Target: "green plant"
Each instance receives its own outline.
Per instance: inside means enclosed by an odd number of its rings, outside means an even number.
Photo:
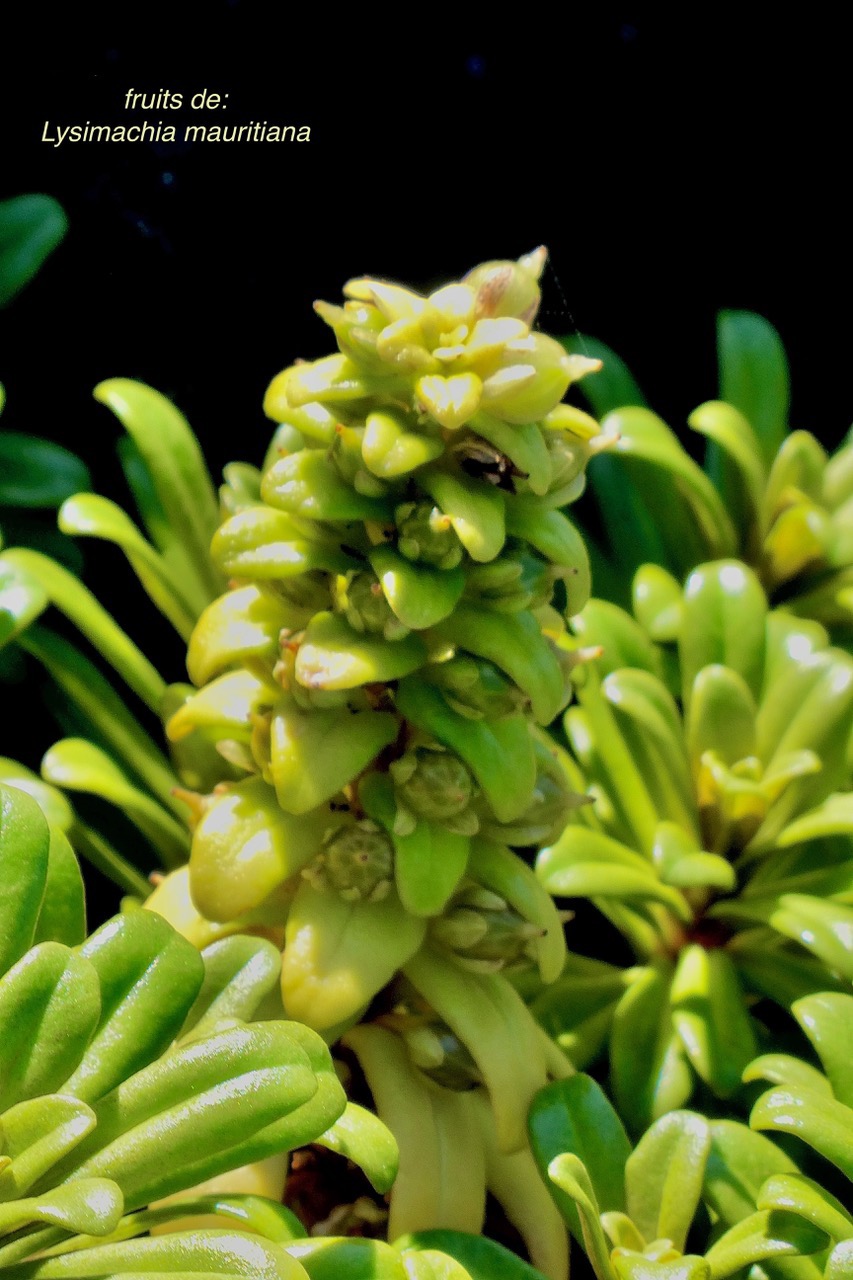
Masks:
[[[737,561],[720,561],[694,569],[683,590],[654,565],[640,570],[635,581],[636,618],[605,601],[593,600],[573,623],[581,644],[604,653],[583,667],[576,704],[564,717],[573,783],[595,801],[572,815],[560,839],[537,857],[537,873],[551,893],[590,898],[628,940],[638,959],[629,971],[580,959],[570,960],[563,978],[535,998],[533,1008],[578,1065],[593,1061],[608,1042],[612,1085],[623,1119],[638,1133],[664,1111],[684,1106],[699,1081],[720,1098],[739,1094],[742,1071],[769,1033],[764,999],[782,1006],[817,989],[848,988],[853,972],[850,936],[853,804],[846,751],[853,703],[853,665],[848,654],[828,646],[823,629],[769,608],[755,574]]]
[[[593,503],[590,526],[598,531],[591,540],[598,592],[625,605],[634,571],[646,562],[663,566],[680,581],[701,561],[737,555],[753,567],[774,603],[802,618],[813,618],[830,629],[836,642],[850,647],[853,628],[853,435],[829,455],[813,432],[788,428],[789,380],[785,351],[774,328],[758,314],[727,310],[718,317],[720,400],[702,404],[688,419],[689,428],[708,439],[703,468],[697,465],[669,427],[648,408],[645,397],[622,361],[602,343],[580,336],[566,341],[567,349],[602,357],[606,371],[583,385],[606,434],[619,437],[614,449],[594,463],[588,474]]]

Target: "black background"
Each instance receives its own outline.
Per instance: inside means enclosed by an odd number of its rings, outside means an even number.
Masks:
[[[69,215],[70,234],[33,283],[0,316],[0,376],[9,397],[3,425],[60,439],[88,461],[99,489],[116,493],[115,421],[90,399],[92,386],[110,375],[142,378],[172,397],[196,427],[215,474],[233,456],[260,461],[269,432],[259,406],[269,377],[297,356],[314,357],[331,350],[330,334],[310,310],[315,297],[336,301],[347,277],[370,272],[426,289],[487,258],[516,256],[543,242],[551,249],[540,324],[554,334],[580,329],[608,341],[630,363],[656,409],[679,431],[689,410],[716,393],[714,318],[718,307],[755,308],[775,322],[790,352],[794,390],[792,420],[834,445],[851,420],[850,96],[846,37],[811,12],[781,19],[775,6],[692,6],[676,18],[656,6],[602,4],[506,10],[411,6],[350,8],[341,16],[320,5],[211,0],[207,4],[152,4],[117,10],[44,5],[4,40],[0,54],[0,197],[41,190],[59,198]],[[309,144],[68,144],[57,148],[41,140],[45,126],[140,122],[122,103],[130,90],[228,93],[228,110],[145,113],[163,124],[267,122],[310,126]],[[113,552],[86,547],[87,563],[108,600],[172,680],[182,678],[180,653],[123,582]]]

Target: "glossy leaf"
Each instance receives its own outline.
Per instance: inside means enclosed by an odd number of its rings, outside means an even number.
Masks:
[[[91,1103],[104,1096],[134,1072],[155,1060],[168,1046],[179,1029],[202,983],[203,964],[195,948],[154,912],[135,912],[109,920],[87,940],[79,952],[96,970],[101,985],[101,1009],[98,1027],[78,1067],[64,1085],[65,1090]]]
[[[393,1185],[398,1172],[399,1154],[397,1144],[390,1130],[370,1111],[352,1102],[347,1102],[345,1110],[332,1127],[316,1139],[318,1144],[344,1156],[361,1168],[376,1191],[382,1194],[388,1193]]]
[[[305,1280],[305,1270],[278,1245],[240,1232],[212,1229],[207,1231],[181,1233],[101,1245],[81,1251],[16,1265],[16,1276],[23,1280],[94,1280],[109,1276],[149,1277],[153,1280],[191,1280],[196,1276],[211,1280],[220,1277],[244,1277],[248,1280]]]
[[[683,1043],[673,1027],[670,1005],[671,971],[662,962],[642,970],[620,1001],[615,1011],[611,1036],[611,1070],[614,1095],[621,1114],[632,1131],[642,1132],[660,1115],[683,1106],[692,1092],[693,1080]]]
[[[0,872],[4,891],[0,897],[0,974],[4,973],[25,953],[32,942],[36,929],[48,874],[50,837],[47,823],[36,801],[19,788],[0,785]]]
[[[601,1212],[626,1210],[624,1179],[626,1164],[631,1153],[630,1143],[619,1118],[599,1086],[590,1077],[580,1074],[550,1084],[537,1095],[530,1110],[529,1123],[531,1148],[544,1178],[553,1159],[570,1152],[585,1164]],[[554,1193],[558,1206],[576,1239],[582,1240],[581,1223],[572,1197]]]
[[[792,1011],[812,1043],[820,1058],[837,1100],[853,1109],[853,1072],[850,1067],[853,1056],[853,997],[838,993],[823,992],[801,999],[793,1006]]]
[[[794,1134],[840,1168],[847,1177],[853,1179],[853,1110],[839,1102],[799,1086],[795,1089],[785,1088],[772,1089],[759,1098],[750,1115],[750,1125],[757,1129],[766,1129]]]
[[[645,1134],[625,1165],[625,1183],[628,1214],[647,1241],[666,1238],[683,1252],[693,1218],[700,1201],[705,1165],[711,1141],[709,1126],[702,1117],[692,1113],[676,1111],[662,1117]]]
[[[394,1241],[394,1247],[405,1256],[410,1252],[431,1251],[437,1250],[454,1258],[464,1267],[471,1280],[541,1280],[541,1273],[499,1244],[484,1236],[467,1234],[446,1230],[436,1229],[422,1231],[403,1236]],[[447,1280],[456,1280],[455,1274],[449,1273]],[[435,1280],[446,1279],[440,1271]]]

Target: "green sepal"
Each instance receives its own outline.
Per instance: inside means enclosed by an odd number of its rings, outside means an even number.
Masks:
[[[3,892],[0,896],[0,974],[4,973],[23,956],[32,943],[40,912],[48,875],[50,836],[47,822],[35,799],[16,787],[3,784],[0,788],[0,881],[3,885]]]
[[[420,485],[449,519],[460,541],[473,560],[480,562],[489,562],[499,555],[505,540],[505,505],[503,495],[495,486],[466,477],[452,475],[437,468],[427,468],[418,477]]]
[[[179,742],[197,729],[216,736],[244,740],[250,735],[253,715],[272,705],[281,695],[281,687],[275,684],[269,674],[241,668],[218,676],[182,701],[167,719],[165,727],[167,736],[171,742]],[[165,707],[181,688],[173,685],[166,688],[161,706]]]
[[[426,921],[408,914],[393,891],[381,901],[347,901],[335,893],[321,892],[307,881],[301,882],[288,912],[281,977],[284,1006],[289,1016],[298,1019],[323,1032],[355,1017],[420,947],[425,934]]]
[[[543,1177],[547,1176],[552,1160],[569,1152],[584,1164],[600,1212],[625,1211],[625,1168],[632,1149],[620,1119],[598,1084],[587,1075],[578,1074],[567,1079],[551,1083],[537,1095],[530,1110],[528,1122],[532,1150]],[[581,1221],[573,1199],[559,1188],[551,1192],[573,1235],[579,1242],[583,1241]]]
[[[288,814],[304,815],[329,800],[369,766],[379,753],[394,741],[399,731],[399,722],[391,713],[366,709],[358,711],[310,709],[304,712],[292,704],[282,703],[275,711],[271,724],[271,777],[279,803]]]
[[[509,823],[521,817],[530,806],[536,781],[536,759],[533,741],[525,718],[520,715],[510,715],[498,720],[473,720],[452,710],[439,690],[416,679],[403,680],[397,689],[396,700],[399,712],[416,727],[429,734],[458,755],[470,768],[499,822]]]
[[[197,621],[190,639],[187,660],[187,669],[193,683],[200,687],[238,663],[258,659],[274,662],[279,655],[279,639],[282,629],[297,629],[307,624],[310,619],[282,600],[273,587],[258,583],[252,583],[221,595],[205,609]]]
[[[512,463],[525,479],[534,495],[544,495],[551,484],[552,472],[549,453],[538,422],[514,423],[503,421],[485,412],[478,412],[468,424],[475,434],[491,444]]]
[[[842,1103],[798,1085],[796,1088],[775,1088],[761,1095],[750,1113],[750,1125],[754,1128],[794,1134],[838,1167],[849,1178],[853,1181],[853,1111]]]
[[[573,617],[585,607],[589,599],[591,587],[589,557],[584,540],[575,525],[560,511],[544,510],[538,501],[516,494],[506,501],[506,529],[510,536],[523,538],[550,562],[565,571],[566,606],[565,610],[567,617]]]
[[[723,949],[706,950],[695,943],[683,948],[671,988],[672,1019],[697,1074],[721,1096],[728,1097],[740,1087],[742,1071],[756,1053],[757,1046],[754,1029],[745,1005],[743,994],[732,960]]]
[[[390,835],[395,849],[394,870],[395,884],[402,904],[412,915],[427,917],[436,916],[443,910],[466,870],[471,842],[468,836],[453,832],[420,816],[410,834],[400,835],[393,830],[397,809],[393,785],[387,774],[371,773],[360,783],[359,796],[368,816],[381,824]]]
[[[22,1196],[57,1163],[76,1147],[95,1127],[96,1117],[92,1109],[82,1102],[67,1095],[44,1093],[6,1109],[0,1121],[0,1136],[3,1154],[8,1162],[0,1173],[0,1202],[6,1202]]]
[[[303,521],[295,521],[285,513],[265,505],[257,505],[241,509],[222,524],[215,534],[211,546],[211,557],[225,576],[241,579],[280,580],[317,570],[341,572],[357,566],[359,562],[322,534],[316,539],[306,535],[312,528]]]
[[[555,981],[561,975],[566,957],[566,946],[562,921],[551,896],[546,892],[533,870],[505,845],[476,837],[472,841],[468,872],[471,878],[484,887],[498,894],[523,918],[541,928],[543,936],[534,944],[542,982],[547,984]]]
[[[407,1254],[423,1251],[439,1251],[458,1261],[464,1268],[471,1280],[542,1280],[541,1273],[504,1247],[484,1236],[440,1229],[418,1231],[400,1237],[393,1242],[393,1247],[402,1254],[405,1260]],[[458,1280],[452,1271],[445,1277],[444,1272],[436,1271],[435,1280]],[[415,1272],[411,1280],[420,1280],[419,1272]],[[423,1280],[433,1280],[429,1273]]]
[[[31,949],[0,981],[0,1111],[16,1103],[58,1090],[78,1066],[99,1023],[101,1003],[98,975],[88,960],[58,943],[46,942]]]
[[[441,570],[414,564],[387,545],[380,545],[372,550],[369,558],[389,605],[400,622],[411,630],[424,630],[441,622],[452,613],[460,598],[465,586],[465,579],[461,569]]]
[[[427,651],[419,635],[410,634],[393,641],[355,631],[343,617],[329,612],[315,614],[306,631],[297,651],[295,671],[297,680],[304,688],[324,690],[349,690],[368,684],[393,681],[411,673],[427,663]]]
[[[674,1111],[660,1118],[644,1135],[626,1163],[625,1184],[628,1214],[646,1241],[669,1239],[678,1250],[683,1252],[694,1215],[699,1205],[702,1191],[704,1171],[711,1140],[710,1128],[703,1117],[687,1111]]]
[[[315,1140],[319,1144],[345,1157],[361,1168],[376,1191],[383,1195],[390,1191],[397,1175],[399,1160],[399,1151],[393,1135],[374,1113],[348,1100],[345,1110],[332,1127]]]
[[[404,419],[387,410],[368,414],[362,443],[362,455],[366,466],[372,474],[384,480],[392,480],[408,474],[427,463],[434,461],[445,451],[442,439],[407,430]]]
[[[286,513],[319,521],[344,521],[373,520],[386,521],[393,519],[393,504],[384,499],[362,495],[345,480],[335,464],[324,450],[305,449],[277,460],[266,473],[262,482],[261,493],[264,502]]]
[[[80,949],[80,955],[94,967],[101,985],[101,1007],[99,1024],[78,1066],[63,1086],[65,1091],[93,1104],[132,1074],[156,1060],[173,1040],[197,994],[203,980],[203,965],[198,951],[159,916],[152,912],[139,911],[115,917],[95,932]]]
[[[827,1261],[823,1280],[847,1280],[853,1272],[853,1242],[846,1241],[839,1244],[832,1252]]]
[[[547,725],[555,718],[566,702],[563,677],[559,664],[536,619],[527,611],[512,614],[496,613],[460,603],[451,615],[435,628],[436,634],[446,642],[490,661],[507,673],[530,700],[533,715],[540,724]]]
[[[283,882],[299,872],[318,850],[331,819],[329,807],[318,805],[302,814],[294,815],[283,811],[277,802],[275,792],[262,778],[252,777],[235,784],[214,799],[203,815],[194,833],[190,861],[190,880],[192,897],[198,909],[207,919],[217,921],[234,920],[262,904]]]
[[[540,1032],[520,997],[501,974],[475,973],[461,968],[443,955],[425,947],[403,967],[406,977],[465,1045],[476,1062],[490,1096],[493,1110],[499,1150],[508,1153],[522,1149],[526,1145],[525,1119],[529,1105],[546,1078],[546,1060]]]

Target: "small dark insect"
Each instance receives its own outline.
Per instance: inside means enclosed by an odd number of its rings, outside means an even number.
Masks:
[[[488,442],[479,437],[472,436],[453,447],[461,467],[466,473],[474,478],[483,479],[496,486],[510,492],[514,491],[513,479],[524,475],[511,460]]]

